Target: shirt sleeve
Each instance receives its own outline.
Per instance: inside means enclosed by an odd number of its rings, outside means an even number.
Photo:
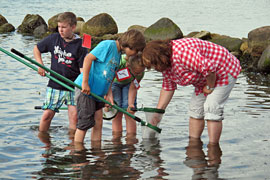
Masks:
[[[51,35],[50,35],[41,40],[37,45],[38,48],[41,53],[45,53],[50,52],[50,48],[52,47],[52,42],[54,41],[54,37],[55,35],[53,34]]]
[[[177,89],[177,84],[168,78],[168,75],[165,73],[163,73],[163,79],[162,88],[167,91],[172,91]]]
[[[181,61],[180,64],[182,64],[184,69],[191,71],[196,71],[200,73],[205,77],[208,76],[209,72],[215,72],[216,70],[216,68],[213,62],[210,60],[201,55],[198,49],[194,48],[186,48],[181,51],[180,60]]]
[[[87,48],[81,47],[80,50],[79,55],[80,53],[79,58],[79,67],[82,68],[83,66],[84,59],[85,57],[88,53],[88,52]]]
[[[110,46],[107,41],[101,41],[90,53],[94,55],[97,59],[98,62],[104,62],[106,60],[107,54],[108,54],[110,50]]]

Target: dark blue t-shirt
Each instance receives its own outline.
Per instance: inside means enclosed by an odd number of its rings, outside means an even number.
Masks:
[[[51,35],[50,35],[42,40],[37,45],[38,48],[41,53],[45,53],[47,52],[51,53],[51,69],[56,72],[60,74],[73,81],[75,80],[80,73],[80,68],[82,68],[84,58],[88,52],[86,48],[82,47],[82,39],[77,35],[76,34],[76,39],[70,42],[66,42],[63,38],[62,39],[59,33],[55,33]],[[48,87],[61,90],[67,90],[67,89],[55,82],[51,80],[49,80],[48,85]],[[68,84],[69,86],[73,87],[72,85]]]

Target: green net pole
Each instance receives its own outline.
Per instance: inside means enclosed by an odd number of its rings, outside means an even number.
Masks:
[[[17,60],[27,66],[36,71],[38,71],[38,68],[28,63],[14,55],[9,52],[5,50],[0,47],[0,50],[6,54]],[[70,91],[74,91],[74,89],[69,86],[68,86],[64,83],[53,77],[46,73],[45,72],[45,76],[49,78],[57,83],[70,90]]]
[[[38,110],[42,109],[42,106],[35,106],[34,109]],[[68,107],[60,107],[62,108],[58,108],[61,110],[68,110]]]
[[[119,111],[129,116],[136,121],[142,123],[140,124],[148,127],[160,133],[161,131],[162,130],[158,127],[154,126],[151,124],[143,121],[139,118],[121,108],[115,105],[113,105],[108,101],[101,97],[93,93],[90,93],[90,95],[99,100],[107,104],[108,104]],[[49,72],[58,78],[70,84],[71,85],[80,89],[82,89],[80,85],[77,84],[63,76],[48,68],[40,64],[36,61],[28,57],[16,50],[15,49],[11,49],[11,51],[19,56],[24,58],[34,64],[42,68],[46,71]]]

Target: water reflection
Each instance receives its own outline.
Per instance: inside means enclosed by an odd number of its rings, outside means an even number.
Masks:
[[[199,139],[191,138],[190,137],[188,146],[186,148],[186,154],[187,156],[185,161],[184,162],[185,165],[189,167],[193,170],[193,174],[191,179],[194,180],[208,179],[215,180],[220,179],[219,177],[218,170],[221,163],[221,160],[222,152],[220,147],[219,144],[208,144],[207,146],[208,150],[206,156],[203,150],[203,142]]]
[[[165,177],[170,175],[166,172],[166,168],[164,167],[165,163],[163,159],[161,159],[161,153],[162,153],[159,139],[155,138],[157,139],[143,139],[140,146],[142,151],[140,154],[137,154],[136,165],[141,168],[144,173],[144,176],[151,178],[151,179],[164,180],[167,178]],[[155,172],[155,174],[152,173]]]
[[[100,141],[96,142],[91,142],[91,149],[86,149],[82,143],[74,143],[72,139],[70,144],[66,147],[61,148],[57,147],[51,143],[51,137],[49,133],[39,133],[38,136],[40,140],[45,145],[41,147],[45,149],[41,156],[45,158],[45,160],[42,164],[43,168],[39,171],[32,174],[40,175],[40,179],[53,178],[61,179],[62,178],[85,179],[139,179],[142,172],[141,172],[131,165],[134,154],[137,150],[135,146],[138,142],[138,138],[125,137],[125,144],[122,143],[124,137],[116,135],[114,135],[112,141],[107,141],[103,146]]]
[[[126,144],[124,145],[122,141],[121,133],[120,135],[114,134],[111,142],[109,141],[104,144],[104,147],[93,146],[93,141],[92,144],[92,149],[89,151],[87,153],[86,159],[89,159],[89,163],[86,165],[81,167],[81,178],[84,179],[120,179],[118,180],[125,179],[139,179],[141,172],[135,168],[131,166],[131,160],[133,157],[136,150],[134,145],[139,141],[135,138],[126,138]]]
[[[40,141],[37,141],[34,135],[38,134],[38,128],[40,113],[32,108],[36,105],[40,105],[42,98],[43,90],[47,83],[47,79],[41,78],[33,71],[4,54],[0,52],[0,57],[2,64],[1,68],[0,91],[1,130],[0,137],[0,179],[31,179],[52,179],[98,179],[191,179],[191,170],[193,179],[205,178],[211,175],[215,180],[221,176],[227,179],[269,179],[269,157],[269,141],[269,122],[270,94],[269,77],[254,73],[241,74],[228,102],[227,106],[225,126],[222,137],[222,152],[228,156],[222,156],[222,166],[219,167],[221,160],[221,151],[218,147],[214,148],[198,143],[198,148],[192,147],[185,149],[181,143],[188,144],[187,131],[188,125],[185,120],[187,117],[185,109],[189,101],[190,87],[184,87],[175,94],[172,103],[166,112],[161,128],[163,129],[159,141],[150,142],[142,141],[140,130],[137,135],[138,140],[120,136],[111,139],[111,123],[104,123],[104,142],[94,144],[89,148],[81,147],[81,150],[75,150],[72,138],[68,136],[67,119],[66,113],[59,113],[56,118],[49,134],[39,134]],[[155,107],[161,84],[160,80],[161,74],[152,71],[148,71],[142,83],[138,98],[146,106]],[[9,50],[11,47],[20,50],[32,58],[32,49],[36,41],[16,34],[0,35],[0,43],[2,48]],[[47,65],[49,67],[49,56],[45,56]],[[179,165],[179,159],[186,159],[186,161]],[[187,168],[190,172],[182,170]],[[202,136],[202,141],[206,137]],[[137,114],[142,116],[145,114]]]

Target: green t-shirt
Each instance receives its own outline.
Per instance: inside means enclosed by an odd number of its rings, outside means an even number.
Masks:
[[[119,82],[117,78],[114,78],[114,82],[121,84],[127,84],[133,81],[134,79],[133,75],[131,73],[131,77],[127,79],[120,81]],[[118,70],[120,70],[126,68],[126,61],[125,57],[127,56],[123,55],[121,57],[120,64]],[[142,81],[140,80],[143,79],[144,75],[145,72],[144,72],[142,73],[140,74],[142,75],[138,75],[134,77],[137,79],[138,82]]]

